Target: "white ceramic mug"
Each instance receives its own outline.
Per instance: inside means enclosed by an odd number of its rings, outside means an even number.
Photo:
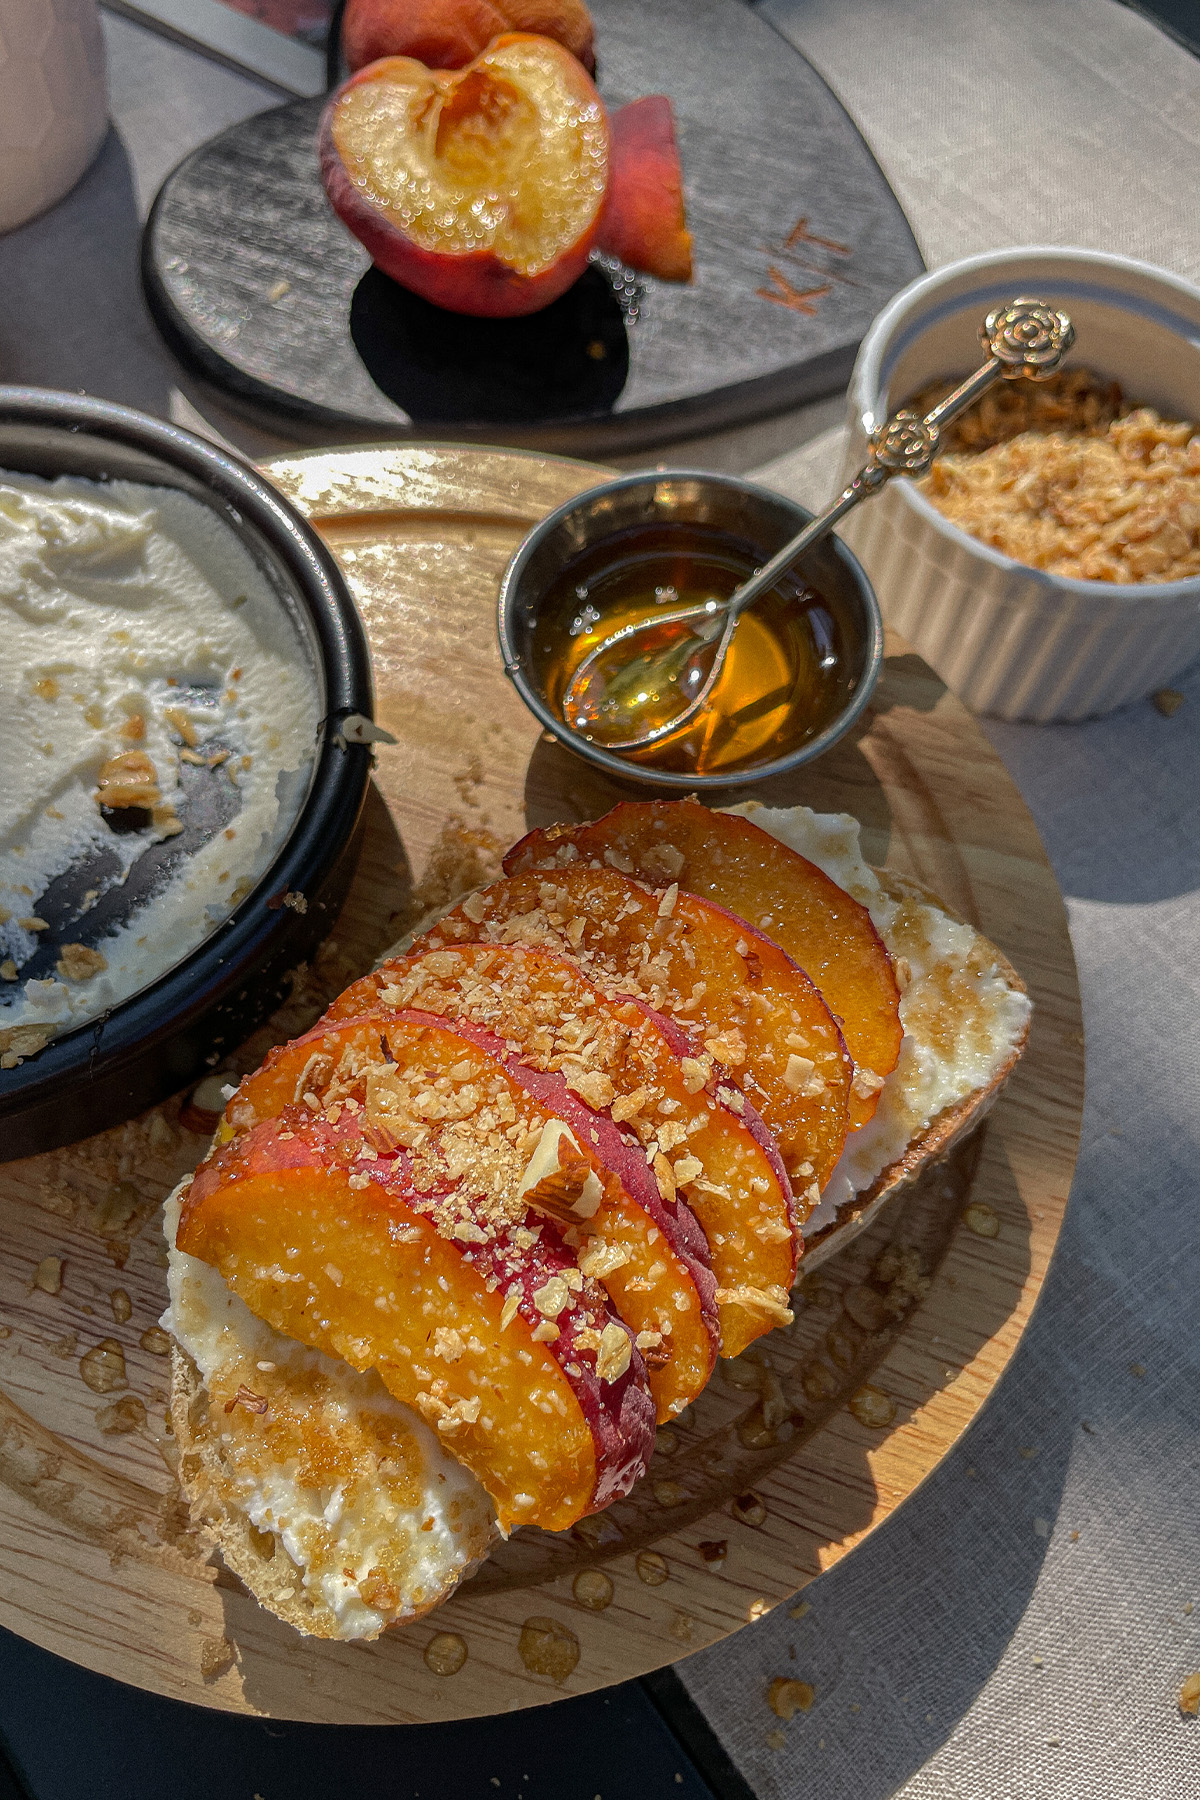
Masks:
[[[11,230],[51,206],[72,188],[94,158],[107,129],[107,94],[104,49],[97,0],[0,0],[0,232]]]

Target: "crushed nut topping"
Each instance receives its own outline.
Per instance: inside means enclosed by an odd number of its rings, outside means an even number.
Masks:
[[[99,805],[115,810],[133,807],[151,809],[162,799],[154,763],[144,751],[131,750],[107,760],[99,770],[95,798]]]
[[[589,1240],[578,1253],[577,1261],[580,1270],[585,1277],[599,1281],[616,1270],[628,1264],[630,1260],[630,1253],[621,1246],[607,1243],[603,1238],[598,1237]]]
[[[704,1045],[705,1050],[719,1062],[730,1068],[737,1068],[746,1062],[747,1050],[745,1039],[741,1032],[731,1027],[724,1031],[706,1039]]]
[[[542,1287],[534,1291],[532,1298],[535,1305],[543,1317],[554,1319],[570,1304],[571,1295],[565,1279],[559,1274],[549,1278]]]
[[[787,1304],[787,1292],[781,1287],[762,1288],[744,1284],[731,1288],[718,1288],[715,1297],[718,1305],[739,1305],[757,1316],[769,1319],[776,1325],[790,1325],[794,1319],[794,1314]]]
[[[609,1321],[601,1333],[596,1362],[597,1374],[604,1383],[612,1383],[624,1375],[629,1368],[632,1352],[632,1346],[628,1332],[615,1321]]]
[[[61,945],[56,972],[66,980],[77,982],[87,981],[108,968],[107,958],[100,951],[78,943]]]
[[[227,1414],[231,1413],[240,1404],[249,1414],[264,1415],[268,1410],[268,1402],[265,1396],[259,1395],[243,1383],[238,1388],[234,1396],[225,1403],[224,1410]]]
[[[466,1345],[460,1333],[455,1328],[437,1327],[435,1330],[432,1354],[448,1363],[455,1363],[465,1354]]]
[[[851,1086],[853,1092],[858,1099],[866,1100],[878,1093],[884,1085],[884,1078],[862,1065],[856,1067]]]

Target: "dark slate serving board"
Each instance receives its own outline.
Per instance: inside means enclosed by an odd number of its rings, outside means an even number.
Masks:
[[[326,203],[313,146],[321,100],[291,102],[235,125],[192,154],[164,182],[145,230],[142,273],[153,316],[179,357],[252,411],[323,433],[479,437],[558,449],[617,450],[746,422],[833,391],[847,379],[858,343],[874,313],[924,266],[900,206],[848,116],[810,65],[742,0],[594,0],[602,95],[611,107],[650,91],[670,94],[678,122],[696,270],[691,285],[662,284],[601,258],[555,307],[524,321],[469,321],[430,307],[381,276]]]

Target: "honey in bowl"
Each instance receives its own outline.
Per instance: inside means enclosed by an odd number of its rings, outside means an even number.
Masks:
[[[685,730],[647,749],[623,754],[643,767],[704,774],[730,772],[785,756],[822,732],[841,712],[853,687],[841,625],[820,594],[792,572],[743,613],[709,705]],[[549,705],[561,718],[564,698],[576,670],[598,645],[622,628],[712,600],[722,602],[768,558],[751,543],[716,527],[690,522],[684,525],[632,526],[600,541],[568,563],[544,597],[533,654],[534,671]],[[664,624],[663,632],[640,636],[632,649],[614,651],[596,695],[597,719],[594,741],[604,745],[604,711],[636,701],[638,724],[663,724],[691,698],[687,682],[703,657],[703,638],[688,626]],[[659,679],[645,679],[651,662]]]

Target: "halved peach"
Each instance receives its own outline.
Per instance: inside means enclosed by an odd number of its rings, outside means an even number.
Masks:
[[[676,1220],[694,1211],[707,1239],[717,1285],[722,1355],[735,1357],[757,1336],[791,1318],[786,1301],[795,1276],[798,1242],[790,1183],[771,1135],[747,1102],[738,1115],[717,1097],[721,1075],[707,1051],[695,1057],[690,1040],[665,1016],[636,1001],[606,995],[575,961],[522,945],[474,943],[392,959],[345,991],[326,1016],[328,1022],[375,1007],[412,1008],[497,1032],[525,1066],[563,1078],[574,1093],[636,1134],[642,1154],[653,1156],[663,1187],[663,1203]],[[605,1282],[614,1304],[631,1325],[637,1325],[621,1293]]]
[[[674,887],[661,895],[611,868],[596,868],[578,860],[568,868],[511,876],[469,897],[417,940],[414,948],[438,948],[470,940],[521,942],[579,959],[604,987],[629,994],[677,1020],[716,1061],[728,1069],[775,1136],[788,1176],[805,1190],[811,1204],[839,1158],[847,1129],[847,1096],[853,1069],[836,1024],[812,983],[775,944],[718,905]],[[742,1096],[727,1084],[717,1091],[726,1104],[740,1105]]]
[[[599,231],[599,246],[636,270],[670,281],[687,282],[692,276],[692,236],[687,229],[682,174],[671,103],[665,95],[653,95],[635,100],[610,113],[610,173],[607,197]]]
[[[505,1530],[526,1523],[560,1530],[627,1491],[644,1469],[653,1445],[654,1408],[633,1341],[550,1227],[448,1236],[444,1219],[456,1196],[416,1193],[407,1152],[378,1153],[366,1142],[352,1112],[334,1124],[297,1106],[222,1145],[196,1175],[182,1207],[178,1248],[214,1266],[254,1313],[288,1336],[341,1358],[357,1369],[375,1368],[394,1396],[418,1410],[487,1489]]]
[[[341,40],[346,63],[353,72],[382,57],[409,56],[431,68],[461,68],[481,53],[496,36],[513,30],[540,34],[559,42],[595,75],[594,25],[582,0],[349,0],[343,17]]]
[[[335,91],[323,113],[319,134],[322,176],[330,202],[385,274],[437,305],[476,316],[503,317],[537,312],[563,293],[582,274],[596,237],[608,182],[609,142],[605,110],[586,71],[569,52],[546,37],[515,33],[501,36],[461,72],[431,70],[409,57],[389,57],[369,64]]]
[[[381,1150],[424,1137],[408,1177],[419,1192],[457,1181],[456,1205],[472,1206],[471,1221],[486,1227],[485,1209],[513,1226],[558,1219],[582,1268],[594,1274],[640,1342],[660,1418],[676,1416],[705,1387],[718,1350],[713,1280],[703,1235],[685,1206],[666,1206],[642,1150],[571,1092],[561,1075],[527,1068],[497,1036],[465,1018],[449,1022],[429,1011],[405,1010],[344,1019],[272,1051],[259,1071],[245,1078],[226,1109],[225,1137],[301,1103],[339,1125],[344,1111]],[[566,1126],[541,1185],[522,1192],[535,1149],[557,1121]],[[574,1215],[589,1169],[597,1176],[593,1210]]]
[[[899,993],[889,955],[865,908],[814,865],[742,816],[713,811],[694,800],[621,803],[598,821],[581,825],[557,825],[527,835],[503,859],[510,875],[540,867],[558,870],[580,860],[617,868],[660,889],[674,883],[725,906],[771,938],[811,977],[838,1021],[857,1070],[849,1101],[850,1127],[862,1125],[875,1111],[879,1084],[897,1064],[900,1047]]]

